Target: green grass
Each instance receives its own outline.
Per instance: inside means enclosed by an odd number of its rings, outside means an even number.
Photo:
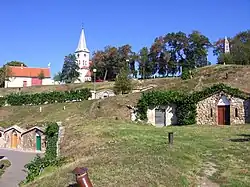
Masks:
[[[65,186],[74,181],[73,175],[71,172],[76,166],[89,167],[89,174],[94,186],[132,186],[156,186],[160,187],[167,186],[194,186],[198,184],[200,177],[205,177],[222,186],[249,186],[250,180],[250,165],[249,142],[234,142],[229,139],[234,139],[245,138],[240,134],[249,134],[250,126],[213,127],[211,126],[188,126],[176,127],[156,128],[151,126],[128,123],[119,121],[102,120],[86,121],[76,127],[70,126],[66,127],[67,134],[65,138],[67,139],[62,148],[62,153],[69,158],[69,163],[48,175],[26,186]],[[170,131],[174,131],[174,145],[170,147],[167,143],[167,136]],[[210,168],[211,164],[214,167]]]
[[[11,166],[11,164],[9,160],[0,160],[0,165],[4,164],[4,166],[1,170],[0,168],[0,177],[1,177],[7,168]]]

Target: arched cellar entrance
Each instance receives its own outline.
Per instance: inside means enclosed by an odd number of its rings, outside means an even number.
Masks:
[[[230,102],[227,98],[227,97],[223,95],[220,99],[217,105],[218,109],[218,125],[230,125]]]

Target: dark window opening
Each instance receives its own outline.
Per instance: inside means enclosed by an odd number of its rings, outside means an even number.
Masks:
[[[213,109],[211,107],[210,112],[210,117],[213,117]]]
[[[0,131],[0,137],[2,137],[2,133]]]
[[[235,108],[235,117],[238,117],[238,110],[239,109]]]

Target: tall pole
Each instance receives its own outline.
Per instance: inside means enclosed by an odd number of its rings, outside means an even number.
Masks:
[[[94,99],[96,99],[96,69],[93,69],[94,77]]]

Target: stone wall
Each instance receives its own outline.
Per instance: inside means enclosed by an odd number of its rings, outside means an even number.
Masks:
[[[65,130],[63,126],[62,127],[62,122],[57,122],[57,124],[59,127],[58,137],[57,144],[57,156],[60,156],[61,144],[64,137],[64,134]]]
[[[0,130],[0,148],[3,148],[5,146],[4,133],[4,132]]]
[[[218,123],[218,107],[217,105],[222,95],[225,95],[230,102],[230,123],[231,125],[240,124],[245,124],[248,120],[249,122],[249,108],[250,104],[249,100],[245,100],[238,98],[233,97],[225,93],[221,92],[213,95],[199,102],[198,101],[197,108],[197,119],[196,117],[197,124],[204,125],[204,124],[213,125],[217,125]],[[236,109],[238,112],[238,116],[236,116]]]
[[[12,138],[13,133],[16,132],[17,134],[17,149],[22,149],[21,140],[21,133],[17,131],[14,129],[10,129],[9,131],[5,132],[4,136],[5,140],[5,146],[3,147],[7,148],[11,148]]]
[[[176,110],[176,105],[172,104],[171,105],[161,106],[159,108],[164,109],[165,109],[166,113],[165,120],[166,126],[171,125],[173,125],[177,123]],[[154,125],[155,125],[155,109],[156,109],[159,107],[152,108],[151,106],[149,109],[148,107],[147,113],[148,123]]]
[[[27,132],[22,135],[22,146],[23,150],[28,151],[37,151],[36,148],[36,134],[38,133],[41,137],[41,152],[44,152],[46,148],[45,136],[43,132],[37,129],[33,129],[33,130]]]

